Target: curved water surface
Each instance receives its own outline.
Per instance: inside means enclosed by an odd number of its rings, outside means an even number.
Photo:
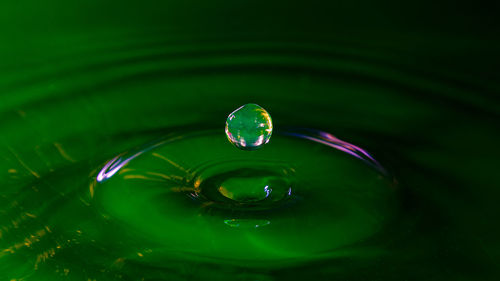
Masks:
[[[1,78],[0,89],[13,95],[0,105],[2,172],[0,243],[0,277],[27,280],[116,280],[192,280],[274,280],[334,277],[352,280],[393,279],[412,271],[416,279],[432,276],[465,277],[492,273],[491,252],[469,234],[486,229],[471,213],[489,213],[494,206],[486,191],[493,185],[477,175],[487,174],[491,167],[473,168],[478,163],[489,163],[485,155],[463,150],[464,144],[479,143],[485,147],[495,145],[491,137],[498,113],[493,104],[484,105],[496,85],[477,85],[472,79],[459,81],[452,71],[434,70],[400,62],[398,53],[390,54],[363,48],[322,47],[299,44],[245,44],[174,46],[156,42],[76,53],[56,59],[51,66],[14,69]],[[275,127],[282,132],[260,151],[240,152],[224,140],[224,119],[233,108],[249,102],[261,104],[272,114]],[[151,143],[160,138],[175,141],[154,148],[120,166],[128,154],[120,154]],[[471,102],[469,91],[482,93]],[[190,138],[184,132],[207,132]],[[469,183],[481,184],[473,193]],[[210,130],[220,125],[220,134]],[[322,129],[313,131],[296,127]]]

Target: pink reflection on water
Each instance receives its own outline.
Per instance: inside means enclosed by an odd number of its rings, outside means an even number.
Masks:
[[[143,153],[143,151],[140,151],[135,154],[124,160],[122,160],[121,156],[117,156],[105,164],[105,165],[101,170],[97,176],[96,180],[99,182],[102,182],[110,178],[124,166],[132,160]]]
[[[309,130],[306,134],[297,133],[293,132],[286,132],[285,135],[290,135],[301,138],[306,139],[319,143],[323,144],[341,151],[353,156],[363,161],[371,166],[384,175],[387,174],[386,170],[365,150],[357,146],[344,141],[336,137],[329,133],[317,130]],[[311,132],[315,132],[312,135]]]

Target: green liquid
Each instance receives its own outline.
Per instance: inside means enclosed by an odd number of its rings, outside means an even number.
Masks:
[[[219,32],[193,37],[171,33],[168,24],[154,29],[143,15],[146,27],[122,28],[121,21],[105,30],[68,21],[80,31],[59,29],[50,34],[31,31],[28,42],[14,39],[25,33],[10,29],[11,43],[0,46],[2,64],[0,70],[0,158],[0,280],[384,280],[495,280],[500,250],[496,218],[498,191],[495,177],[498,139],[498,83],[486,59],[480,59],[485,45],[443,40],[422,32],[407,41],[364,36],[362,40],[348,36],[320,37],[332,31],[328,24],[312,33],[309,25],[292,34],[261,35],[225,32],[226,22],[211,23]],[[391,173],[387,175],[344,153],[311,141],[277,134],[261,149],[250,152],[236,150],[226,141],[223,129],[191,138],[186,132],[211,132],[231,110],[249,101],[249,97],[272,113],[275,130],[289,126],[320,129],[369,150]],[[96,182],[97,175],[110,159],[161,138],[173,141],[139,156],[106,181]],[[64,20],[53,19],[56,26],[63,26]],[[291,14],[300,15],[300,8],[292,8]],[[194,23],[187,29],[198,30],[200,24]],[[31,28],[44,26],[28,20]],[[125,7],[129,15],[135,14],[133,7]],[[164,155],[170,162],[152,154]],[[200,190],[194,190],[198,178]]]
[[[361,160],[322,144],[290,137],[276,136],[272,145],[252,153],[236,150],[227,143],[222,132],[216,130],[203,133],[175,135],[138,152],[134,151],[121,156],[121,163],[118,159],[108,163],[91,184],[92,199],[100,213],[108,219],[123,225],[124,230],[118,232],[133,231],[138,239],[151,242],[143,244],[154,251],[157,261],[174,259],[197,264],[202,256],[210,263],[272,268],[306,262],[311,260],[342,256],[338,249],[371,236],[380,231],[391,219],[397,205],[393,185]],[[267,228],[248,230],[249,223],[255,228],[265,224]],[[261,194],[255,192],[260,186]],[[96,228],[106,229],[105,225]]]

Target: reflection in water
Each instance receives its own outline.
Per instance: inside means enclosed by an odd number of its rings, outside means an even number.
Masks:
[[[268,220],[245,219],[244,219],[226,219],[228,220],[224,220],[224,223],[229,226],[235,228],[257,228],[269,225],[271,222]]]
[[[119,156],[116,157],[107,163],[97,176],[96,181],[101,182],[108,179],[114,175],[120,169],[124,166],[131,160],[136,157],[140,155],[140,153],[136,153],[138,154],[133,155],[129,158],[126,159],[122,161],[121,157]]]
[[[287,132],[284,134],[288,135],[306,139],[326,145],[344,152],[349,154],[363,161],[371,166],[381,173],[387,176],[387,171],[369,154],[361,148],[339,139],[329,133],[323,132],[317,130],[305,129],[301,129],[310,134],[302,134],[294,132]]]
[[[1,127],[0,260],[0,280],[249,280],[338,279],[355,280],[447,279],[485,280],[494,270],[495,251],[487,234],[492,224],[473,214],[491,215],[495,209],[492,181],[486,181],[495,166],[490,157],[462,149],[472,142],[495,148],[496,110],[481,111],[481,99],[468,102],[466,88],[476,93],[491,93],[496,83],[478,85],[474,79],[462,79],[458,87],[452,75],[423,65],[404,64],[405,54],[380,53],[364,48],[325,47],[283,43],[219,45],[187,51],[152,38],[149,44],[120,47],[120,52],[98,49],[79,60],[54,64],[44,72],[19,69],[2,78],[0,89],[14,98],[0,102]],[[249,92],[257,103],[266,105],[281,128],[288,123],[323,128],[368,147],[389,170],[395,171],[401,184],[396,187],[388,172],[366,151],[324,132],[296,129],[273,134],[273,141],[249,155],[228,145],[222,132],[217,138],[203,129],[218,123],[227,110],[244,103]],[[130,153],[118,154],[175,131],[201,132],[193,135],[168,135],[157,144],[149,144]],[[239,185],[252,185],[257,181],[261,187],[249,194],[236,191]],[[332,93],[332,99],[325,99],[323,93]]]
[[[122,154],[106,163],[98,175],[111,172],[113,177],[91,184],[94,194],[94,203],[97,211],[124,228],[134,230],[134,238],[152,241],[158,245],[154,251],[159,259],[178,259],[189,263],[198,262],[198,256],[203,256],[212,260],[228,260],[235,259],[258,263],[265,259],[268,266],[287,263],[290,258],[296,262],[335,256],[340,248],[374,235],[383,229],[393,216],[395,196],[391,181],[377,171],[382,168],[365,151],[346,142],[333,140],[326,144],[317,138],[322,132],[306,130],[302,133],[292,130],[285,134],[276,134],[272,146],[250,153],[232,149],[218,129],[171,135],[147,147]],[[230,232],[226,226],[239,229],[254,229],[266,226],[264,232]],[[315,243],[297,244],[300,240],[310,240],[315,236]],[[353,152],[369,156],[362,158],[351,157]],[[350,153],[345,153],[344,149],[330,149],[348,145]],[[127,159],[122,162],[117,163],[117,159]]]

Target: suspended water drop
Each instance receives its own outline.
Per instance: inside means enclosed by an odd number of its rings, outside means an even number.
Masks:
[[[227,118],[225,129],[226,135],[229,141],[238,148],[245,150],[254,150],[259,148],[269,142],[273,129],[271,117],[268,112],[257,104],[246,104],[233,111]]]

